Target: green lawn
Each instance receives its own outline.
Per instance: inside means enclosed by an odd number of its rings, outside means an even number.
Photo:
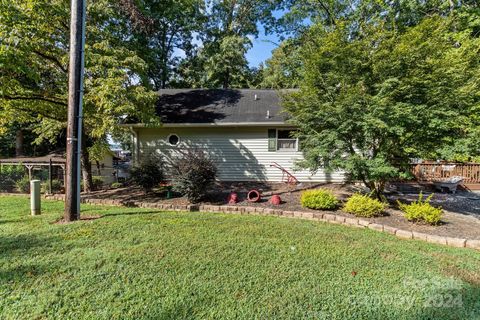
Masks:
[[[316,222],[272,217],[226,215],[199,213],[169,213],[147,209],[83,206],[83,215],[101,214],[103,218],[66,225],[52,224],[62,213],[63,203],[43,201],[43,216],[29,217],[29,199],[24,197],[0,197],[0,319],[7,319],[175,319],[179,318],[216,319],[367,319],[480,319],[480,253],[469,249],[457,249],[415,241],[400,240],[392,236],[378,232]]]

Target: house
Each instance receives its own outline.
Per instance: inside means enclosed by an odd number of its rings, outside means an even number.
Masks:
[[[194,148],[207,152],[217,164],[219,181],[259,181],[278,182],[282,181],[283,173],[280,169],[270,166],[275,163],[292,173],[301,182],[341,182],[345,179],[341,172],[328,173],[321,170],[313,174],[307,170],[295,170],[295,162],[304,159],[297,140],[290,135],[295,128],[287,122],[287,116],[281,109],[279,93],[273,90],[195,89],[164,89],[159,92],[160,96],[156,110],[162,121],[162,126],[153,128],[137,123],[127,125],[132,133],[133,139],[133,159],[136,164],[142,157],[151,152],[158,152],[168,161],[178,157],[182,150]]]

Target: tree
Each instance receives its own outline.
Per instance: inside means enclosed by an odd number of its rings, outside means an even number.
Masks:
[[[3,127],[0,136],[0,158],[5,157],[5,158],[22,156],[40,156],[57,150],[65,147],[65,136],[62,131],[58,136],[60,138],[55,141],[44,141],[40,143],[35,143],[37,136],[32,130],[32,127],[37,126],[37,124],[11,122],[8,126]]]
[[[272,57],[266,61],[266,67],[262,73],[263,78],[262,80],[261,87],[272,89],[277,89],[296,88],[300,85],[302,77],[301,75],[302,71],[302,62],[301,58],[302,42],[302,38],[292,38],[282,42],[279,47],[272,52]]]
[[[173,71],[177,66],[179,58],[174,55],[175,51],[188,51],[196,35],[202,31],[202,27],[205,22],[205,4],[203,0],[169,0],[165,1],[149,0],[141,0],[133,2],[132,0],[123,0],[123,12],[127,14],[132,35],[128,42],[129,48],[137,53],[146,63],[147,69],[145,81],[153,86],[155,90],[165,88],[172,78]]]
[[[414,26],[388,29],[382,21],[360,26],[363,31],[361,35],[352,34],[351,21],[337,20],[335,28],[316,25],[308,32],[308,39],[303,46],[304,78],[299,91],[285,95],[285,108],[293,116],[292,122],[299,126],[305,161],[300,165],[316,170],[321,167],[345,170],[351,179],[362,181],[380,197],[386,182],[405,175],[410,158],[430,158],[441,157],[445,150],[463,150],[471,155],[480,153],[478,147],[480,122],[478,111],[480,104],[479,42],[478,33],[479,22],[473,15],[463,11],[458,11],[449,16],[436,15],[424,18]]]
[[[0,104],[0,127],[6,127],[13,119],[19,123],[32,123],[38,141],[55,141],[64,130],[66,124],[67,98],[67,77],[69,18],[69,1],[63,0],[42,1],[32,0],[23,2],[5,1],[0,8],[0,15],[2,19],[0,26]],[[86,191],[92,186],[91,167],[88,150],[95,144],[105,145],[107,134],[114,130],[123,117],[129,115],[135,116],[148,122],[153,119],[155,94],[136,80],[145,77],[146,64],[134,52],[125,47],[124,41],[128,36],[127,24],[120,14],[118,8],[107,0],[90,2],[87,11],[87,30],[84,110],[84,145],[82,157]]]
[[[251,39],[258,36],[260,24],[266,28],[266,32],[272,32],[276,20],[273,15],[273,11],[281,7],[283,1],[279,0],[208,0],[206,6],[209,10],[200,36],[201,44],[186,51],[186,59],[179,65],[176,82],[190,87],[237,88],[252,85],[251,81],[258,81],[254,80],[256,71],[249,68],[245,55],[252,45]]]

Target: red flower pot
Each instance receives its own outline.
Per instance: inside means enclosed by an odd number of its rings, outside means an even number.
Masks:
[[[247,195],[247,199],[248,201],[253,203],[254,202],[259,202],[261,198],[260,192],[256,190],[251,190]]]
[[[233,192],[229,194],[228,199],[228,204],[236,204],[238,201],[238,194],[234,192]]]
[[[270,203],[274,205],[279,205],[281,204],[281,200],[280,196],[276,195],[273,195],[270,200]]]

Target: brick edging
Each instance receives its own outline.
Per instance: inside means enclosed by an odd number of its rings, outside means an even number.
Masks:
[[[422,240],[427,242],[461,248],[465,247],[480,250],[480,240],[458,238],[443,236],[439,236],[412,231],[404,230],[389,226],[375,223],[359,218],[350,218],[328,213],[320,212],[289,211],[278,209],[241,206],[221,205],[178,205],[159,203],[149,203],[137,201],[128,201],[105,199],[96,199],[82,198],[80,202],[90,204],[116,206],[132,207],[151,208],[172,211],[180,211],[195,212],[199,211],[213,213],[240,214],[247,214],[273,216],[304,219],[343,225],[360,228],[365,228],[394,235],[399,238],[404,239],[409,239]],[[51,195],[44,198],[59,201],[64,201],[64,195]]]

